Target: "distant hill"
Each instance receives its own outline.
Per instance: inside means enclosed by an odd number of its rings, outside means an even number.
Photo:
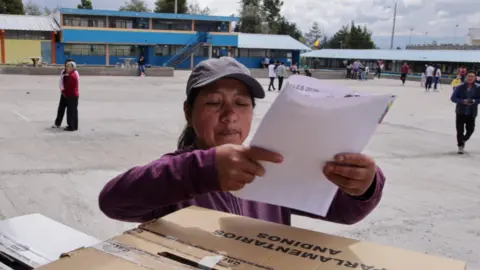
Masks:
[[[468,42],[468,37],[460,37],[460,36],[456,38],[452,37],[434,37],[416,36],[412,36],[411,41],[412,45],[419,44],[432,44],[435,40],[439,44],[449,43],[452,44],[463,44]],[[391,36],[371,36],[377,47],[381,49],[390,49]],[[410,40],[410,36],[395,36],[394,43],[394,48],[400,47],[401,49],[405,49],[406,46],[409,45]]]

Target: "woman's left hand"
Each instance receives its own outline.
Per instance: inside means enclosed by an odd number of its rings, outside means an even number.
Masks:
[[[373,182],[376,174],[376,165],[374,159],[362,154],[348,154],[339,154],[335,156],[335,160],[326,164],[324,168],[324,173],[327,178],[336,185],[344,192],[352,196],[361,196],[365,194]]]

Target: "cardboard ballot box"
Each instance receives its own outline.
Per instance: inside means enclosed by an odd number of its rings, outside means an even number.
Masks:
[[[44,270],[77,270],[81,269],[102,270],[210,269],[266,270],[271,269],[304,269],[345,270],[350,269],[371,270],[464,270],[467,266],[462,262],[403,250],[391,247],[334,236],[291,227],[196,207],[191,207],[179,211],[158,220],[141,225],[137,228],[95,246],[70,252],[55,262],[37,269]]]

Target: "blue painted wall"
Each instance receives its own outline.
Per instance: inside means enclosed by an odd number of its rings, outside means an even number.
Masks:
[[[237,60],[248,68],[261,68],[261,64],[260,64],[264,59],[264,57],[240,57],[235,59],[237,59]],[[282,61],[286,64],[284,65],[289,65],[291,64],[286,61],[289,59],[285,58],[275,58],[270,60],[281,61]]]
[[[64,29],[62,32],[63,42],[66,43],[87,43],[132,44],[132,45],[147,44],[153,45],[160,44],[185,45],[192,41],[196,36],[196,32],[188,33],[153,32],[143,31],[121,31],[99,30]],[[211,42],[213,46],[231,46],[236,47],[238,44],[238,35],[213,35],[212,33],[210,42]]]

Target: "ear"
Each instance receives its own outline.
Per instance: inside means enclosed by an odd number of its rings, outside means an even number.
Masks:
[[[186,100],[183,105],[184,115],[187,122],[188,126],[191,126],[191,116],[192,114],[191,109]]]

